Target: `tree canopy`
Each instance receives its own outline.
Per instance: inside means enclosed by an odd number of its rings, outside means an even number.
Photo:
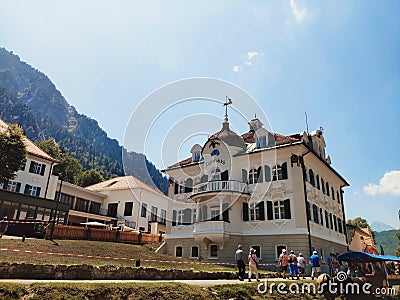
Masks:
[[[346,223],[349,225],[351,225],[360,228],[366,228],[370,225],[367,222],[367,220],[360,217],[356,217],[355,219],[348,219]]]
[[[80,175],[77,181],[77,184],[80,186],[85,187],[104,181],[104,179],[98,171],[94,169],[92,169],[84,172]]]
[[[55,158],[61,162],[53,168],[53,175],[59,176],[61,179],[70,183],[76,184],[80,175],[82,174],[82,166],[79,161],[79,160],[70,156],[66,153],[60,150],[59,146],[54,139],[50,139],[46,140],[41,140],[35,144],[48,154],[54,158]]]
[[[24,142],[23,132],[21,128],[16,125],[11,125],[5,130],[0,132],[0,183],[5,183],[12,179],[16,178],[16,172],[24,166],[26,162],[26,146]]]

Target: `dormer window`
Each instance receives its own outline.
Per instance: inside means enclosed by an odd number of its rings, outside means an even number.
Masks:
[[[192,162],[196,162],[200,161],[201,157],[201,154],[202,148],[199,144],[195,144],[191,149],[192,157]]]
[[[264,128],[258,128],[255,132],[256,144],[257,148],[263,148],[267,146],[268,144],[268,140],[267,135],[268,137],[268,131]]]

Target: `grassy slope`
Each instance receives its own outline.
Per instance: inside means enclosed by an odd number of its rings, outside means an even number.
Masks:
[[[148,259],[174,261],[191,262],[193,261],[182,259],[178,259],[162,254],[153,252],[157,245],[143,245],[145,246],[119,243],[92,241],[68,240],[63,240],[57,241],[59,245],[54,245],[51,241],[38,239],[28,239],[24,242],[20,239],[0,239],[0,248],[7,248],[27,250],[33,250],[46,252],[79,254],[95,256],[106,256],[122,258],[133,258],[133,261],[102,259],[97,259],[81,257],[68,257],[57,255],[51,255],[31,253],[24,253],[8,251],[0,251],[0,262],[28,263],[43,264],[78,264],[101,265],[121,265],[130,266],[134,265],[136,259],[140,259],[143,267],[149,266],[161,268],[208,270],[216,271],[217,270],[231,270],[233,269],[214,265],[186,264],[167,263],[145,262],[144,260]]]

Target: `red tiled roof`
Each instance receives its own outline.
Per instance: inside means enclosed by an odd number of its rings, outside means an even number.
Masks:
[[[274,133],[272,133],[275,139],[275,144],[277,145],[281,145],[288,144],[299,141],[302,139],[296,138],[293,136],[285,136],[280,134]],[[242,135],[242,137],[246,143],[255,143],[254,132],[255,131],[250,131]]]
[[[281,145],[290,144],[296,142],[301,141],[301,138],[299,134],[294,135],[290,136],[285,136],[280,134],[274,133],[272,133],[275,139],[275,145]],[[254,132],[255,131],[249,131],[241,136],[246,143],[255,143]],[[189,164],[193,161],[191,157],[189,157],[170,166],[167,168],[173,168]]]

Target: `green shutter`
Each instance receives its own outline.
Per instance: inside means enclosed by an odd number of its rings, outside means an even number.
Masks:
[[[243,169],[242,170],[242,181],[243,183],[247,183],[247,170]]]
[[[247,202],[244,202],[243,205],[243,221],[249,221],[249,207]]]
[[[36,194],[37,197],[41,196],[40,195],[41,187],[37,187]]]
[[[281,165],[282,175],[282,179],[285,180],[283,179],[288,179],[287,163],[285,162]]]
[[[257,183],[262,183],[263,181],[263,173],[261,165],[257,170]]]
[[[288,199],[284,200],[284,207],[285,215],[285,219],[291,219],[291,212],[290,205],[290,201],[291,200]]]
[[[32,160],[30,164],[29,171],[30,173],[34,173],[35,164],[37,164],[33,161]]]
[[[20,192],[21,184],[20,182],[17,182],[16,187],[16,192],[19,193]]]
[[[229,222],[229,204],[227,203],[223,203],[222,208],[223,209],[222,216],[224,222]]]
[[[265,220],[265,210],[264,201],[261,201],[261,202],[257,204],[257,206],[259,209],[259,220]]]
[[[30,185],[28,184],[25,185],[24,194],[28,194],[29,192]]]
[[[41,172],[40,175],[43,176],[45,172],[46,166],[45,164],[42,164]]]
[[[270,182],[271,180],[271,170],[269,166],[267,165],[264,166],[265,176],[265,180],[266,182]]]
[[[173,210],[172,222],[172,226],[176,226],[177,215],[177,211],[175,210]]]
[[[269,220],[273,220],[273,205],[272,201],[267,201],[267,219]]]

